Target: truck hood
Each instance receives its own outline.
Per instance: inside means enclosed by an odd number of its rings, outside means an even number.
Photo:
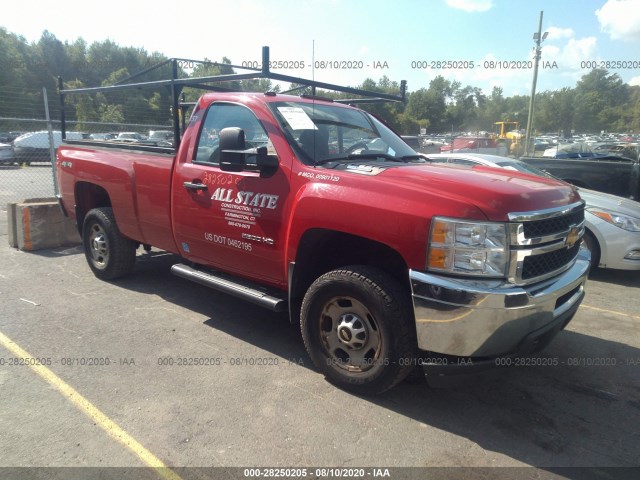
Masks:
[[[542,210],[564,206],[579,201],[580,197],[576,188],[563,182],[555,180],[498,168],[479,166],[467,167],[455,165],[429,164],[391,167],[379,173],[378,178],[386,183],[438,198],[446,197],[469,203],[482,211],[490,220],[505,221],[509,213]]]

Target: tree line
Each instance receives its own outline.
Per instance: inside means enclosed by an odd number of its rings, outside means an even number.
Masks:
[[[37,42],[29,43],[22,37],[0,27],[0,108],[10,102],[20,102],[20,115],[27,117],[41,115],[42,105],[35,101],[44,86],[50,92],[56,92],[58,75],[65,79],[65,88],[112,85],[166,60],[166,56],[157,52],[147,52],[144,48],[122,47],[109,40],[89,44],[80,38],[71,43],[61,41],[46,30]],[[407,101],[403,103],[365,104],[362,108],[378,115],[403,134],[416,134],[423,130],[429,133],[472,131],[492,131],[495,121],[519,121],[525,129],[529,105],[529,95],[504,96],[502,88],[495,86],[489,94],[480,88],[438,76],[425,86],[407,93]],[[537,93],[534,126],[537,132],[591,133],[608,132],[640,132],[640,86],[626,85],[619,76],[602,69],[593,69],[583,76],[574,87]],[[91,122],[107,122],[115,124],[149,124],[168,125],[170,121],[171,91],[167,88],[68,96],[66,113],[70,121],[76,121],[79,129]],[[224,57],[217,63],[196,63],[192,69],[179,68],[178,78],[234,73],[232,61]],[[230,82],[220,85],[227,88],[258,91],[285,90],[265,79]],[[399,83],[384,76],[380,80],[366,79],[356,88],[394,94],[399,93]],[[139,81],[165,80],[171,77],[171,65],[167,64],[140,77]],[[203,91],[195,88],[184,88],[186,101],[195,101]],[[321,95],[336,98],[346,98],[350,95],[328,92],[317,92]],[[306,92],[301,87],[295,94]],[[287,90],[298,87],[291,84]]]

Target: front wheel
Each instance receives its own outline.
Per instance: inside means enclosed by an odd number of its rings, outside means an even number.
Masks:
[[[302,303],[301,329],[306,348],[313,362],[329,381],[342,388],[362,394],[377,394],[389,389],[405,378],[413,368],[416,346],[416,338],[412,311],[408,295],[392,277],[377,269],[366,266],[354,266],[329,272],[318,278],[308,290]]]
[[[83,243],[85,255],[89,265],[96,277],[105,280],[111,280],[128,275],[133,270],[136,256],[137,243],[123,236],[118,229],[112,209],[108,207],[91,209],[85,217],[83,225]]]

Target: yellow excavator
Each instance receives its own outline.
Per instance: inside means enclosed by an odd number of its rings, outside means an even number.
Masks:
[[[520,131],[520,123],[516,121],[499,121],[494,123],[495,128],[494,137],[497,141],[505,144],[510,154],[518,157],[522,155],[524,151],[523,139],[524,135]]]

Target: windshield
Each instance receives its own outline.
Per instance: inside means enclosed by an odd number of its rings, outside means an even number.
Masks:
[[[402,160],[406,157],[415,157],[416,153],[399,137],[379,121],[362,111],[333,105],[299,102],[277,102],[270,105],[274,114],[279,121],[286,135],[287,139],[304,163],[314,165],[334,161],[358,158],[376,159],[379,154],[381,159]]]

